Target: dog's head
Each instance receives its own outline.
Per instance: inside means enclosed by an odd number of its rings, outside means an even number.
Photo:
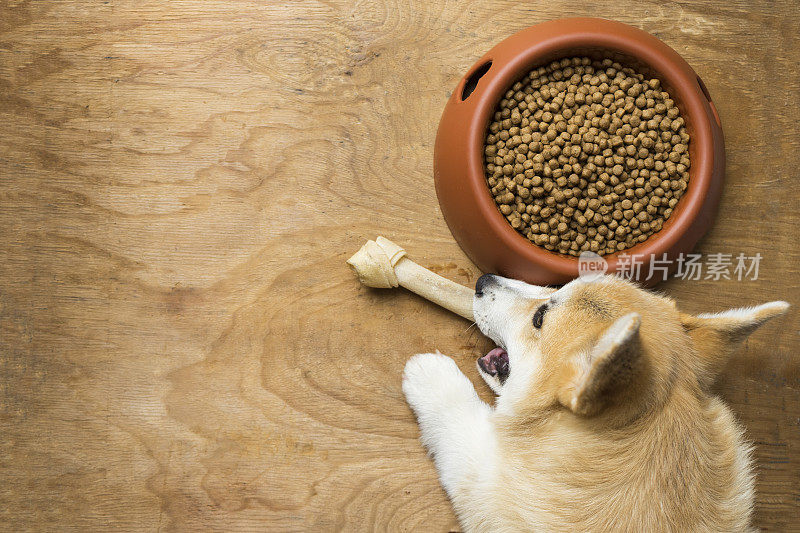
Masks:
[[[788,310],[787,302],[774,302],[751,308],[733,310],[718,314],[693,316],[679,312],[672,300],[645,290],[617,277],[607,276],[592,281],[576,280],[558,289],[536,286],[492,275],[484,275],[477,281],[474,302],[474,314],[478,327],[499,346],[479,359],[478,366],[481,375],[496,392],[528,407],[544,408],[562,406],[581,416],[593,416],[605,411],[639,413],[666,397],[677,376],[687,376],[703,387],[709,385],[738,344],[765,321]]]

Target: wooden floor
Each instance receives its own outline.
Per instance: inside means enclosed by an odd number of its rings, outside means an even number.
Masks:
[[[466,285],[480,274],[455,244],[438,209],[432,182],[432,147],[440,113],[457,80],[491,45],[530,24],[564,16],[593,14],[628,22],[655,34],[682,54],[704,79],[722,116],[728,151],[727,181],[717,224],[699,248],[703,253],[763,254],[758,281],[672,281],[660,287],[693,313],[785,298],[800,306],[800,131],[800,8],[794,0],[467,2],[429,0],[410,7],[404,2],[20,1],[8,0],[0,4],[0,524],[8,531],[38,530],[447,531],[458,528],[400,391],[400,371],[410,354],[437,349],[453,356],[475,382],[474,358],[490,347],[469,324],[406,293],[361,288],[343,261],[367,239],[382,234],[402,245],[423,265]],[[797,310],[754,334],[717,386],[753,439],[758,470],[756,525],[769,531],[800,531],[800,323]]]

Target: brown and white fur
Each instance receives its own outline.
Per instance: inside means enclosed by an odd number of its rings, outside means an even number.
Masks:
[[[673,301],[610,275],[591,282],[576,280],[557,290],[489,275],[479,279],[474,300],[474,313],[478,327],[500,347],[479,360],[478,371],[498,396],[494,408],[480,400],[471,383],[450,358],[438,353],[416,355],[404,366],[403,391],[417,417],[423,444],[428,448],[460,522],[466,531],[745,531],[749,528],[755,490],[748,443],[730,410],[708,388],[738,344],[765,321],[788,310],[786,301],[694,317],[680,312]]]

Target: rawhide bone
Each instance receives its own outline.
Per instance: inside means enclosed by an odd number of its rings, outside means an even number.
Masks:
[[[408,258],[404,249],[389,240],[379,236],[374,241],[370,240],[347,261],[364,285],[375,288],[392,288],[401,286],[469,320],[474,320],[472,307],[473,303],[474,290],[442,277],[419,265]]]

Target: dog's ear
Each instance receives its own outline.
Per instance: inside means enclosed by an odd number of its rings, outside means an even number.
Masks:
[[[789,309],[789,303],[782,301],[774,301],[754,307],[733,309],[724,312],[713,314],[701,314],[696,316],[680,313],[681,324],[691,337],[700,357],[700,381],[707,385],[711,383],[721,371],[727,361],[739,344],[743,341],[754,331],[770,319],[783,314]]]
[[[610,396],[628,383],[634,374],[641,360],[641,344],[639,339],[640,315],[636,313],[630,313],[620,318],[604,331],[597,342],[590,350],[587,357],[581,360],[578,371],[568,384],[559,391],[559,402],[575,413],[584,416],[591,416],[598,413],[606,404]]]

